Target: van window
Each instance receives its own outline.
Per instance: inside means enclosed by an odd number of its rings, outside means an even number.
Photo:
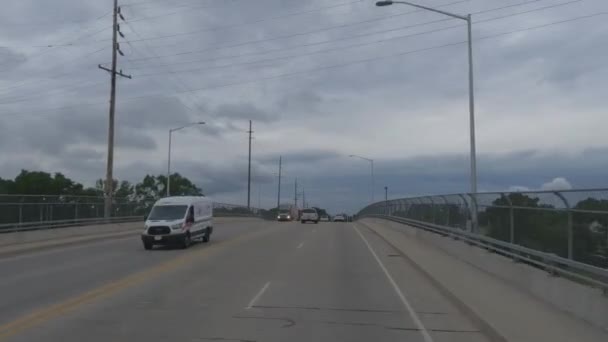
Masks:
[[[154,206],[148,217],[148,220],[172,220],[183,219],[187,209],[187,205],[165,205],[161,206]]]

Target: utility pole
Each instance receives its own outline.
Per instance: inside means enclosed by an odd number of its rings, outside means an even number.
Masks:
[[[294,204],[295,208],[297,208],[298,198],[298,189],[297,178],[295,178],[295,182],[294,197]]]
[[[302,193],[303,201],[303,208],[307,208],[305,197],[305,192],[303,189]]]
[[[282,163],[282,156],[280,156],[279,163],[279,169],[278,182],[278,186],[277,205],[277,210],[278,212],[280,207],[281,189],[281,181]]]
[[[253,134],[252,127],[252,122],[253,121],[249,120],[249,132],[248,130],[249,136],[249,149],[248,170],[248,189],[247,202],[247,206],[248,210],[250,209],[251,193],[251,156],[252,136],[252,132]]]
[[[106,175],[104,211],[104,217],[108,218],[112,216],[113,169],[114,143],[115,104],[116,84],[116,76],[119,75],[119,76],[131,79],[131,76],[123,74],[121,69],[119,73],[117,70],[117,52],[124,56],[124,55],[120,49],[118,41],[118,35],[125,37],[120,31],[120,28],[118,22],[118,15],[123,20],[125,19],[120,12],[120,8],[118,6],[118,0],[114,0],[113,9],[113,27],[112,50],[112,62],[111,69],[98,65],[99,68],[111,73],[111,85],[110,102],[109,115],[108,138],[108,149]]]

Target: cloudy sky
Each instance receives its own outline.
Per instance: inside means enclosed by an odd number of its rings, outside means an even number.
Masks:
[[[379,8],[367,0],[121,0],[120,45],[119,68],[134,78],[117,80],[115,177],[137,182],[145,174],[166,173],[168,129],[195,121],[206,120],[207,126],[190,128],[173,134],[173,170],[188,176],[218,200],[237,203],[246,202],[248,119],[254,122],[252,203],[267,207],[276,204],[278,158],[283,155],[283,201],[293,200],[296,176],[309,203],[339,211],[355,211],[370,201],[370,163],[347,156],[355,154],[375,159],[375,198],[382,197],[386,184],[392,197],[469,191],[469,150],[466,35],[465,22],[401,5]],[[605,187],[608,183],[607,104],[608,3],[604,0],[418,0],[422,4],[457,13],[473,13],[479,190]],[[4,3],[0,18],[0,177],[13,178],[21,169],[59,171],[88,185],[105,175],[109,74],[96,67],[111,62],[111,0],[22,0]]]

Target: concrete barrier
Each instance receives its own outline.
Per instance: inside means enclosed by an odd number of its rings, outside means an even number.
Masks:
[[[12,245],[39,242],[58,239],[62,239],[70,237],[86,236],[90,236],[103,234],[118,233],[143,229],[143,221],[141,222],[117,223],[74,227],[58,228],[39,230],[15,232],[11,233],[0,234],[0,247]]]
[[[502,280],[522,291],[526,292],[558,309],[573,315],[603,330],[608,332],[608,294],[604,293],[599,289],[595,288],[560,277],[552,275],[545,271],[513,260],[452,238],[443,236],[389,220],[367,218],[361,221],[375,223],[397,230],[409,236],[423,241],[442,250],[451,256],[469,264]]]
[[[115,223],[75,227],[45,229],[19,232],[0,234],[0,249],[21,245],[28,245],[71,239],[80,237],[84,238],[107,237],[113,235],[121,236],[130,232],[134,234],[143,231],[144,221],[139,222]],[[234,222],[239,222],[255,220],[259,220],[259,218],[251,217],[218,217],[213,219],[216,224]]]

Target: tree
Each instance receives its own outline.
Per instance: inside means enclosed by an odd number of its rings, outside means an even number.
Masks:
[[[178,173],[172,173],[171,176],[171,188],[170,186],[171,195],[178,196],[203,196],[202,189],[199,188],[194,184],[187,178],[182,176]],[[166,176],[158,176],[161,177],[166,185]]]
[[[14,182],[11,180],[5,180],[1,178],[0,179],[0,194],[10,194],[14,193]]]
[[[541,203],[539,198],[534,198],[521,193],[510,193],[507,197],[503,195],[492,202],[492,206],[479,214],[479,223],[487,225],[488,233],[491,237],[505,241],[510,241],[510,234],[511,206],[513,206],[514,242],[520,245],[541,251],[556,254],[563,257],[567,256],[567,221],[567,215],[566,211],[555,210],[553,206]]]
[[[117,179],[113,179],[112,192],[113,198],[122,199],[127,199],[132,200],[135,196],[135,188],[130,182],[126,181],[119,182]],[[105,192],[105,187],[106,181],[101,179],[97,179],[95,186],[95,190],[99,196],[103,196]]]
[[[154,176],[152,175],[146,175],[142,181],[135,186],[134,191],[134,199],[136,200],[138,207],[138,211],[147,213],[155,202],[166,194],[166,185],[167,177],[163,175]],[[182,176],[178,173],[171,174],[171,196],[203,196],[202,190],[195,185],[187,178]]]
[[[77,183],[66,177],[60,173],[55,173],[52,177],[49,173],[38,171],[32,171],[32,172],[23,169],[13,182],[11,192],[15,194],[34,194],[38,195],[42,194],[47,195],[78,195],[82,192],[83,188],[82,184]]]

